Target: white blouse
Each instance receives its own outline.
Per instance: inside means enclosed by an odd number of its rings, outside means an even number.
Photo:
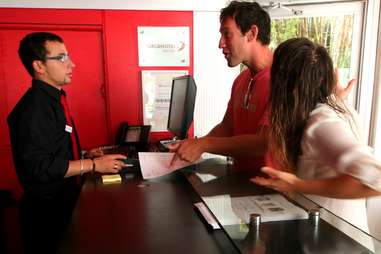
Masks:
[[[358,116],[354,109],[344,105],[348,113],[344,114],[339,113],[326,104],[319,104],[311,113],[302,137],[301,144],[302,155],[298,159],[298,166],[297,175],[302,178],[309,179],[330,178],[342,173],[350,175],[358,179],[364,184],[381,192],[381,162],[375,159],[371,152],[371,149],[363,142],[359,126]],[[307,195],[314,201],[323,207],[349,222],[362,229],[368,231],[365,199],[339,199],[329,198],[313,195]]]

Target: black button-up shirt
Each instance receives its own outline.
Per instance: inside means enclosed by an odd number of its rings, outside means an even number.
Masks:
[[[65,131],[66,121],[63,109],[60,103],[60,97],[64,90],[59,90],[52,86],[40,80],[33,80],[32,85],[19,101],[8,117],[8,122],[13,155],[16,171],[25,193],[37,197],[52,198],[62,195],[66,191],[73,188],[75,181],[74,177],[64,178],[69,166],[69,162],[73,157],[70,137],[70,133]]]

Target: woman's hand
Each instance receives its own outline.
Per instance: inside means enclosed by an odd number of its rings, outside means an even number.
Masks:
[[[353,87],[356,83],[356,79],[354,79],[350,80],[346,86],[340,83],[339,78],[339,71],[337,67],[335,70],[336,82],[336,86],[334,91],[336,96],[342,100],[348,99],[347,98],[348,96],[351,91],[352,91]]]
[[[126,156],[119,154],[112,154],[108,155],[105,155],[94,159],[95,167],[95,171],[101,173],[118,173],[124,166],[125,168],[125,164],[122,160],[127,158]]]
[[[250,181],[259,185],[260,185],[277,190],[277,191],[286,192],[298,191],[297,188],[297,184],[301,182],[302,180],[296,176],[294,174],[274,169],[270,167],[262,167],[261,170],[265,173],[270,176],[270,178],[258,177],[251,178]]]

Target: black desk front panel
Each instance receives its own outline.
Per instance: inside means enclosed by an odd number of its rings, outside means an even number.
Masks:
[[[70,227],[62,242],[59,253],[79,253],[83,254],[112,253],[239,253],[223,231],[209,231],[194,209],[193,204],[197,197],[181,174],[176,173],[153,181],[142,181],[140,176],[123,180],[124,183],[103,185],[99,178],[90,178],[86,181],[75,209]]]

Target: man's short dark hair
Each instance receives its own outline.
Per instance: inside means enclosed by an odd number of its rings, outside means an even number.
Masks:
[[[264,45],[269,45],[270,41],[271,21],[268,13],[256,2],[248,2],[232,1],[229,5],[221,10],[220,19],[221,24],[226,18],[230,17],[234,18],[234,19],[242,34],[246,34],[254,24],[258,27],[258,38],[260,42]]]
[[[45,58],[48,52],[45,47],[45,43],[48,41],[55,41],[63,43],[62,38],[55,34],[46,32],[35,32],[26,35],[20,42],[18,52],[20,58],[24,66],[28,72],[33,78],[34,74],[34,70],[32,64],[34,60],[38,60],[45,61]]]

